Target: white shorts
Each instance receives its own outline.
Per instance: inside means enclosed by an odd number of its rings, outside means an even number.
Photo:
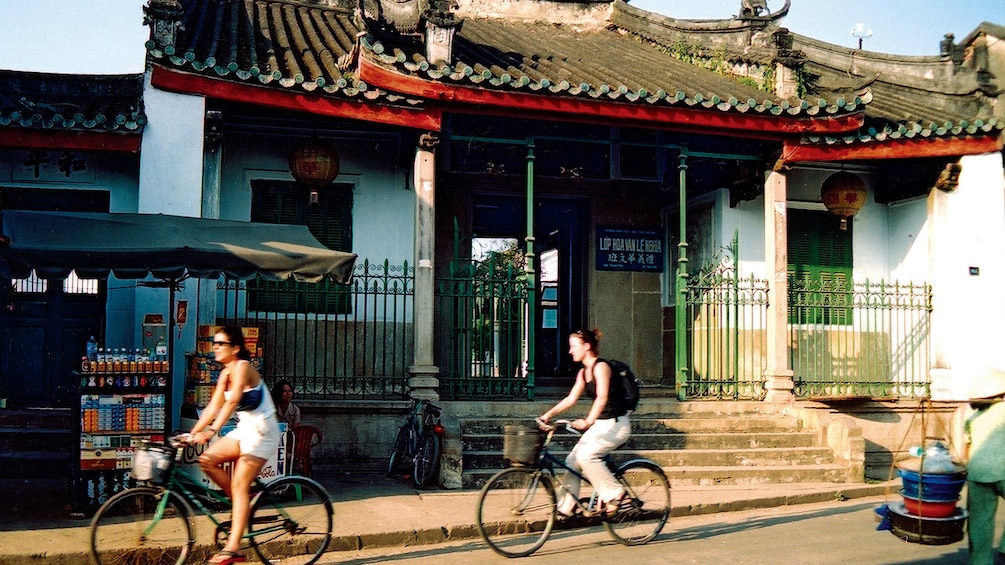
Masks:
[[[267,460],[276,455],[280,441],[280,435],[278,421],[274,413],[267,416],[240,413],[236,428],[225,435],[226,437],[237,440],[239,444],[239,450],[242,455],[249,455]]]

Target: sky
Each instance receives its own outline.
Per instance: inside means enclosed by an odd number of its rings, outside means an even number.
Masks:
[[[57,73],[102,74],[138,73],[143,71],[148,28],[142,24],[144,0],[0,0],[0,69]],[[984,20],[1005,26],[1005,0],[791,0],[792,6],[781,24],[796,33],[847,47],[857,47],[858,38],[851,31],[860,25],[864,50],[901,55],[938,55],[940,42],[946,33],[953,33],[959,42]],[[633,6],[682,19],[728,19],[740,11],[741,0],[630,0]],[[768,0],[769,9],[777,10],[784,4],[784,0]]]

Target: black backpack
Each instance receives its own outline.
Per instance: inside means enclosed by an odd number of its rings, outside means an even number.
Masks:
[[[621,361],[610,359],[603,359],[611,367],[612,375],[612,395],[616,406],[628,412],[636,410],[639,403],[641,383],[632,370],[629,365]]]

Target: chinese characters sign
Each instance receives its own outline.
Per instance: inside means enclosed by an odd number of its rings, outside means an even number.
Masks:
[[[598,227],[596,239],[596,269],[603,270],[653,272],[663,272],[663,239],[659,230],[604,227]]]

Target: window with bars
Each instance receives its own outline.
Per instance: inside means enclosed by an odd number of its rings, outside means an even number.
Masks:
[[[797,324],[852,325],[853,288],[852,223],[848,224],[847,230],[840,230],[840,218],[828,212],[788,209],[788,235],[789,323]]]
[[[352,184],[336,183],[319,192],[319,203],[309,204],[307,190],[293,182],[257,180],[252,182],[252,198],[251,221],[264,223],[306,225],[319,242],[333,250],[352,251]],[[293,281],[268,281],[257,279],[248,282],[248,310],[293,313],[345,314],[350,312],[349,287],[325,281],[318,283],[304,283]]]

